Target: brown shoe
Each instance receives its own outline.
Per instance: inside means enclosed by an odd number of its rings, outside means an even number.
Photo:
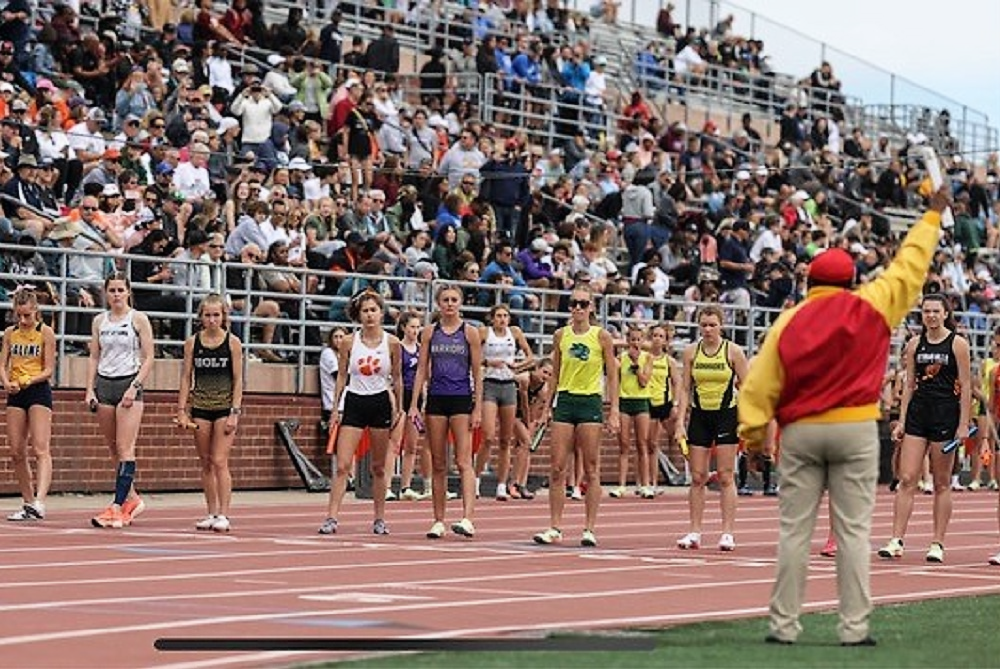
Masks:
[[[277,363],[281,363],[286,361],[283,358],[270,349],[262,349],[257,352],[257,356],[264,362]]]

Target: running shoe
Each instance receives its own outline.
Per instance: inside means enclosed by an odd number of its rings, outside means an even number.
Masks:
[[[1000,566],[1000,553],[997,553],[997,554],[989,558],[988,563],[991,565],[996,566]]]
[[[453,533],[469,538],[475,537],[475,528],[472,522],[468,518],[464,518],[459,521],[452,524],[451,528]]]
[[[215,521],[212,526],[212,531],[219,533],[226,533],[230,531],[231,525],[230,521],[226,515],[217,515]]]
[[[535,498],[535,493],[530,490],[526,485],[519,485],[518,488],[522,500],[531,500]]]
[[[443,522],[439,521],[435,521],[430,529],[426,534],[426,537],[430,539],[439,539],[443,537],[445,533],[445,526]]]
[[[44,519],[45,515],[45,510],[44,505],[40,502],[36,501],[31,503],[26,503],[19,509],[7,516],[7,520],[16,522],[25,521],[35,521]]]
[[[610,497],[617,499],[622,498],[626,496],[626,489],[623,485],[618,487],[614,488],[609,492]],[[638,489],[637,492],[638,495]]]
[[[829,537],[824,546],[820,551],[820,555],[824,557],[833,558],[836,556],[837,549],[837,545],[835,540],[833,537]]]
[[[904,550],[903,540],[898,538],[891,538],[884,548],[879,549],[878,556],[884,559],[902,558]]]
[[[389,530],[384,520],[382,519],[375,519],[373,525],[373,534],[378,535],[389,535]]]
[[[940,564],[944,562],[944,548],[942,544],[938,542],[932,542],[927,553],[925,558],[927,562]]]
[[[957,492],[963,492],[967,489],[958,481],[953,481],[950,486],[952,491]]]
[[[536,544],[547,545],[561,541],[562,537],[562,532],[558,529],[553,527],[534,535],[533,540]]]
[[[206,531],[211,530],[214,524],[217,517],[215,514],[210,514],[195,524],[196,529],[200,531]]]
[[[932,495],[934,492],[934,488],[933,484],[929,481],[922,481],[918,486],[921,491],[926,495]]]
[[[647,486],[642,488],[641,493],[641,499],[656,499],[656,491],[654,487]]]
[[[322,535],[329,535],[337,533],[338,523],[337,519],[328,517],[322,524],[318,530],[318,533]]]
[[[521,490],[520,486],[516,483],[511,483],[507,485],[508,490],[508,494],[509,498],[513,500],[522,498]]]
[[[406,487],[400,495],[400,499],[406,501],[417,501],[421,499],[421,494],[416,492],[412,488]]]
[[[585,529],[582,534],[581,540],[580,542],[582,547],[597,547],[598,543],[597,539],[593,531],[589,529]]]
[[[776,497],[779,493],[778,488],[775,484],[769,484],[764,490],[762,495],[770,497]]]
[[[744,496],[749,497],[754,495],[753,490],[748,486],[741,486],[737,492],[738,496]]]
[[[571,496],[570,494],[570,499],[576,501],[583,501],[584,497],[584,493],[582,491],[580,487],[574,487]]]
[[[121,508],[123,513],[129,524],[137,517],[145,511],[145,504],[142,498],[137,494],[133,497],[126,499]]]
[[[988,483],[987,487],[989,491],[995,491],[1000,490],[1000,482],[999,484],[997,480],[992,480]]]
[[[967,491],[974,492],[979,491],[982,487],[982,483],[978,480],[972,480],[966,488]]]
[[[385,500],[388,501],[397,501],[398,497],[397,496],[391,489],[387,489],[386,492]]]
[[[507,485],[503,483],[498,483],[496,488],[495,497],[496,501],[508,501]]]
[[[94,527],[119,529],[124,527],[126,523],[126,518],[122,508],[112,504],[103,511],[97,516],[91,519],[91,522]]]
[[[721,535],[718,545],[719,550],[725,552],[731,552],[735,550],[736,546],[735,540],[732,534],[726,533]]]
[[[678,540],[677,545],[681,550],[696,550],[700,548],[700,543],[701,537],[700,533],[690,532],[680,539]]]
[[[899,485],[899,479],[895,478],[893,478],[888,487],[889,491],[892,492],[896,492],[897,489]]]

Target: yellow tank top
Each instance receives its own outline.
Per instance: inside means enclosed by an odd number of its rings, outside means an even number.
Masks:
[[[626,349],[620,356],[620,391],[619,395],[621,399],[650,399],[650,387],[648,383],[644,388],[639,385],[638,373],[632,371],[632,361]],[[650,355],[644,351],[640,353],[637,365],[640,370],[646,365]]]
[[[582,335],[574,333],[571,326],[566,326],[563,330],[560,343],[561,363],[558,391],[579,395],[602,395],[602,379],[604,372],[604,361],[600,338],[601,327],[592,326]]]
[[[42,333],[42,324],[40,321],[35,327],[25,332],[16,326],[11,329],[9,337],[10,345],[10,362],[9,379],[24,384],[33,377],[41,375],[44,368],[43,359],[44,341]]]
[[[672,390],[669,383],[670,369],[669,355],[665,352],[658,357],[653,357],[651,378],[647,386],[650,394],[651,406],[660,406],[669,400],[673,401]]]
[[[724,341],[714,356],[708,356],[703,349],[703,342],[699,341],[692,367],[692,400],[693,406],[703,410],[716,410],[735,407],[736,403],[735,390],[735,374],[728,360],[729,341]]]
[[[991,357],[985,359],[982,364],[980,371],[980,375],[981,391],[984,397],[988,399],[992,399],[993,390],[990,384],[990,377],[992,370],[996,368],[998,362]],[[978,407],[973,406],[974,409],[978,410]]]

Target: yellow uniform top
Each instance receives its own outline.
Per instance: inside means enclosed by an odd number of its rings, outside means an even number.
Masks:
[[[692,401],[694,407],[704,410],[715,410],[736,407],[735,373],[728,359],[729,343],[725,339],[714,356],[710,356],[705,353],[702,340],[698,342],[697,349],[692,366]]]
[[[638,363],[634,363],[626,350],[620,356],[620,390],[619,397],[622,399],[650,399],[650,384],[648,384],[644,387],[640,386],[637,372],[632,371],[633,365],[634,364],[641,370],[647,363],[649,359],[649,355],[646,351],[640,352]]]
[[[601,327],[592,326],[583,334],[576,334],[570,325],[563,328],[560,343],[561,360],[558,391],[579,395],[602,395],[602,378],[604,371],[604,356],[600,340]]]
[[[10,364],[9,379],[24,384],[33,377],[41,375],[44,369],[43,359],[44,343],[42,328],[43,323],[39,322],[34,328],[25,331],[16,326],[11,329],[9,334],[10,348]]]
[[[651,406],[660,406],[673,399],[672,394],[672,389],[670,383],[670,366],[669,355],[665,352],[658,356],[652,357],[652,371],[649,383],[647,385],[650,394]]]
[[[984,360],[981,366],[980,373],[981,392],[988,404],[992,402],[992,398],[993,390],[990,381],[991,372],[996,368],[998,361],[990,357]]]

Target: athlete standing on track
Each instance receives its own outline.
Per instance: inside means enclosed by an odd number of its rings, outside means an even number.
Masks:
[[[889,559],[903,557],[903,540],[913,507],[913,500],[925,455],[929,454],[934,487],[933,521],[934,533],[926,558],[927,562],[940,563],[944,561],[944,538],[952,511],[950,480],[957,450],[942,454],[941,446],[953,439],[964,440],[968,437],[971,403],[970,349],[967,340],[954,332],[955,326],[947,296],[936,294],[924,296],[921,307],[924,332],[907,345],[903,355],[908,382],[905,387],[900,421],[894,429],[894,438],[901,439],[899,474],[900,483],[894,501],[893,534],[888,544],[877,552],[880,557]]]
[[[32,288],[20,287],[12,295],[13,307],[16,324],[6,329],[0,351],[0,380],[8,394],[6,416],[7,437],[23,502],[22,507],[6,518],[11,521],[25,521],[42,520],[45,516],[45,502],[52,479],[52,461],[50,449],[52,418],[52,391],[50,380],[55,369],[56,353],[54,330],[39,319],[37,295]],[[38,474],[37,490],[33,484],[28,454],[29,441],[35,455]]]
[[[118,528],[131,524],[132,520],[145,510],[145,504],[135,491],[133,483],[136,469],[136,443],[143,415],[143,384],[151,370],[154,358],[154,340],[148,316],[131,307],[131,285],[124,273],[115,273],[107,278],[104,285],[108,310],[94,318],[91,337],[85,403],[96,412],[101,432],[116,464],[115,493],[113,503],[90,521],[95,527]]]
[[[393,451],[402,453],[400,492],[400,499],[407,501],[416,501],[430,496],[430,452],[425,438],[420,447],[420,468],[425,492],[423,496],[411,487],[420,435],[415,424],[410,420],[405,420],[393,430],[393,436],[398,439],[398,444]],[[401,376],[403,388],[403,411],[407,410],[414,398],[414,383],[419,360],[420,343],[419,339],[422,327],[422,319],[416,312],[408,311],[400,315],[397,326],[397,336],[401,344]],[[421,397],[422,393],[418,392],[417,403],[422,405]]]
[[[374,290],[366,289],[351,299],[348,308],[348,316],[360,325],[359,330],[345,337],[338,352],[339,371],[334,395],[336,410],[331,428],[337,430],[335,458],[336,473],[330,492],[326,519],[318,530],[319,534],[329,535],[337,532],[339,512],[354,465],[355,453],[365,430],[369,431],[373,502],[374,506],[373,534],[389,535],[385,519],[386,489],[386,466],[390,429],[403,418],[400,345],[396,337],[383,330],[384,304],[382,297]]]
[[[177,422],[182,427],[194,429],[194,440],[201,465],[203,490],[209,515],[196,523],[196,530],[230,531],[230,507],[232,495],[232,479],[229,467],[229,456],[234,442],[242,411],[243,377],[243,358],[241,340],[229,331],[228,307],[221,296],[213,293],[205,297],[199,306],[198,314],[202,327],[201,331],[189,337],[184,346],[184,359],[180,385]]]
[[[551,452],[550,483],[549,488],[550,528],[534,536],[533,540],[540,544],[549,544],[562,540],[561,526],[565,499],[562,493],[566,480],[566,462],[570,453],[576,450],[576,457],[582,459],[587,490],[585,498],[585,525],[580,544],[589,548],[598,544],[594,531],[602,493],[599,475],[600,434],[603,418],[602,376],[610,405],[607,427],[614,434],[619,430],[619,387],[613,341],[610,333],[598,326],[592,325],[593,295],[588,289],[575,288],[570,295],[571,322],[555,332],[553,339],[553,366],[555,370],[554,384],[558,393],[554,410],[550,444]]]
[[[770,601],[770,632],[765,641],[780,644],[794,643],[802,631],[799,619],[807,577],[810,544],[823,491],[828,489],[832,528],[838,544],[836,560],[839,607],[838,637],[843,645],[868,646],[876,644],[869,635],[870,595],[870,537],[878,474],[879,441],[877,423],[881,414],[878,401],[889,354],[891,330],[904,318],[919,293],[940,235],[940,214],[948,205],[948,192],[944,188],[932,197],[931,208],[910,230],[891,265],[878,278],[851,291],[857,272],[853,258],[841,249],[831,249],[816,256],[808,268],[809,288],[804,302],[778,315],[741,390],[739,405],[740,435],[751,452],[760,449],[771,420],[776,418],[783,432],[779,468],[781,483],[777,574]]]
[[[472,521],[475,501],[475,477],[472,452],[472,431],[480,427],[483,394],[481,342],[478,329],[461,319],[462,290],[456,286],[446,285],[438,289],[435,299],[439,310],[438,322],[424,328],[421,337],[420,355],[414,388],[422,388],[426,382],[426,424],[431,455],[434,522],[426,535],[430,540],[444,537],[447,490],[447,457],[449,431],[454,439],[454,456],[461,480],[463,518],[450,527],[454,533],[471,538],[476,532]],[[420,409],[415,396],[408,409],[412,420],[419,416]]]
[[[619,376],[619,407],[621,418],[621,428],[618,435],[619,454],[618,459],[618,487],[609,492],[612,498],[621,498],[625,496],[629,461],[629,451],[633,444],[636,451],[637,490],[646,498],[654,495],[647,479],[649,468],[647,460],[649,456],[648,447],[650,416],[650,378],[652,374],[652,356],[641,349],[645,333],[638,327],[634,325],[628,329],[626,336],[627,346],[617,361],[617,372]]]
[[[736,387],[747,375],[748,363],[742,348],[722,336],[723,311],[717,306],[709,305],[700,310],[697,320],[702,338],[685,349],[683,360],[683,369],[678,400],[678,422],[675,435],[678,441],[685,439],[689,442],[689,452],[692,481],[689,491],[690,532],[678,540],[678,547],[685,549],[698,549],[701,543],[701,532],[712,447],[715,446],[722,519],[722,533],[718,545],[720,550],[731,551],[737,546],[733,535],[736,506],[734,470],[738,442],[737,433]],[[684,418],[690,411],[689,422],[686,427]]]
[[[479,494],[479,476],[487,466],[493,446],[497,446],[496,475],[497,479],[496,496],[497,501],[506,501],[508,497],[507,486],[511,462],[511,446],[514,436],[518,396],[516,373],[523,368],[530,368],[533,364],[533,355],[523,333],[519,327],[510,325],[511,314],[508,305],[498,304],[491,308],[487,316],[488,326],[480,328],[484,368],[483,393],[483,443],[475,458],[476,480],[476,493]],[[518,361],[518,351],[523,355],[522,360]]]
[[[643,496],[647,498],[655,498],[659,472],[659,442],[662,434],[668,435],[667,455],[671,452],[670,445],[674,440],[677,411],[674,401],[677,395],[680,374],[670,349],[674,334],[672,325],[652,325],[649,331],[649,341],[648,352],[652,360],[652,371],[649,382],[650,400],[650,414],[649,435],[647,441],[648,454],[646,460],[648,468],[645,478],[651,488],[651,494]]]

